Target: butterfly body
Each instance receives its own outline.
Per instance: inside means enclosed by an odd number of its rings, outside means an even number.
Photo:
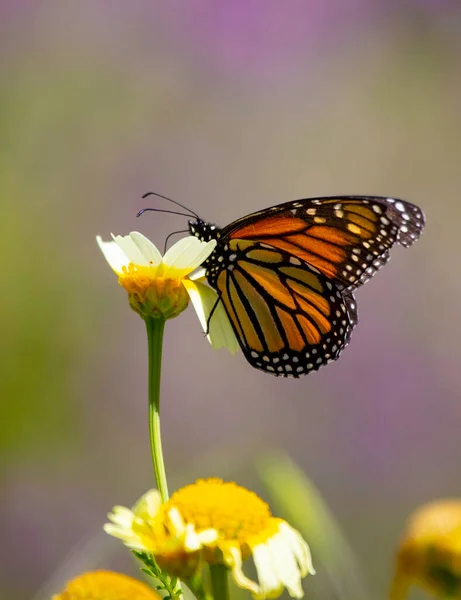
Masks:
[[[235,221],[223,228],[199,219],[189,222],[190,233],[203,241],[217,240],[216,249],[203,264],[209,284],[216,290],[229,318],[243,353],[252,366],[275,375],[298,377],[336,359],[350,339],[351,332],[357,323],[357,311],[353,291],[368,280],[389,258],[389,250],[396,242],[408,247],[418,238],[424,226],[424,215],[418,207],[402,200],[367,196],[347,196],[296,200],[256,212]]]

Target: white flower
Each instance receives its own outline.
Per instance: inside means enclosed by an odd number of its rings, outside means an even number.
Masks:
[[[127,546],[152,554],[160,566],[167,572],[185,579],[192,577],[206,564],[223,564],[229,569],[237,585],[248,590],[259,600],[278,597],[286,588],[291,597],[300,598],[304,596],[301,584],[302,578],[309,574],[314,574],[309,548],[302,536],[285,521],[272,516],[267,504],[252,492],[232,482],[225,482],[219,479],[199,480],[175,492],[167,503],[162,504],[158,492],[151,489],[131,510],[116,506],[108,518],[113,522],[104,526],[106,532],[123,540]],[[248,578],[243,571],[243,562],[252,556],[256,569],[257,581]]]
[[[218,299],[216,292],[205,283],[204,270],[198,269],[213,251],[216,244],[215,239],[205,243],[192,236],[181,239],[170,248],[163,257],[153,243],[139,232],[132,232],[126,236],[113,236],[113,241],[104,241],[97,235],[97,242],[107,261],[119,278],[119,282],[128,292],[131,307],[144,318],[155,317],[171,318],[176,316],[186,308],[190,298],[204,330],[208,330],[208,339],[214,348],[226,347],[233,352],[237,350],[238,344],[222,303],[218,303],[208,324],[208,318]]]

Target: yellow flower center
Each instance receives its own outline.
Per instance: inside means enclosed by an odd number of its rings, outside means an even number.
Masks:
[[[178,509],[186,523],[194,524],[196,531],[215,529],[219,534],[220,541],[233,541],[243,545],[252,537],[266,530],[272,519],[269,506],[254,493],[232,482],[225,482],[217,478],[211,478],[204,480],[199,480],[195,483],[182,488],[173,494],[166,506],[167,510],[174,507]]]
[[[144,318],[149,317],[161,317],[168,319],[179,315],[188,306],[189,297],[181,279],[163,278],[164,265],[154,266],[142,266],[131,263],[123,267],[123,271],[119,278],[119,283],[125,288],[129,295],[130,306]]]
[[[394,600],[401,600],[405,597],[408,588],[413,582],[438,597],[461,597],[461,502],[457,500],[441,500],[422,507],[414,514],[400,544],[397,556],[397,562],[391,597]]]
[[[108,571],[96,571],[92,572],[83,573],[68,583],[64,591],[60,594],[53,597],[53,600],[128,600],[160,600],[160,596],[151,588],[143,583],[125,575]]]

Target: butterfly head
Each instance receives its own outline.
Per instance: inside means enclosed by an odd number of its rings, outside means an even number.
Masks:
[[[220,229],[217,225],[210,223],[204,221],[200,219],[190,220],[189,219],[188,223],[190,234],[196,237],[201,241],[207,242],[211,240],[215,240],[219,239],[220,235]]]

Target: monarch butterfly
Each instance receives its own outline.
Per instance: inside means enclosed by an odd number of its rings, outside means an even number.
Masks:
[[[316,370],[326,363],[337,359],[348,342],[358,319],[356,303],[353,292],[372,277],[389,259],[389,250],[396,242],[407,248],[418,239],[425,225],[424,213],[416,206],[400,199],[371,196],[340,196],[302,199],[277,205],[245,216],[222,228],[198,218],[188,222],[190,233],[203,241],[217,240],[215,250],[203,264],[209,285],[215,289],[224,307],[245,357],[253,367],[277,376],[299,376]]]

